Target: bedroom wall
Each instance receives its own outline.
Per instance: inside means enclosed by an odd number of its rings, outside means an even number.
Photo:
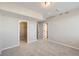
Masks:
[[[79,9],[77,9],[70,11],[70,13],[68,14],[59,15],[53,18],[48,19],[47,23],[48,21],[48,39],[52,41],[54,41],[65,44],[66,45],[74,47],[79,49]]]
[[[34,19],[29,19],[29,39],[28,37],[29,41],[28,40],[29,43],[37,41],[37,21]]]
[[[1,39],[0,46],[2,43],[2,47],[0,47],[0,49],[4,50],[5,49],[17,46],[19,45],[19,39],[20,41],[19,36],[19,29],[20,31],[19,26],[19,20],[27,20],[29,22],[28,25],[29,30],[28,31],[28,43],[33,42],[37,40],[36,37],[36,20],[33,20],[33,19],[29,17],[28,19],[26,16],[26,19],[18,18],[10,16],[8,16],[4,14],[0,14],[0,41]]]
[[[0,54],[1,54],[2,42],[1,37],[2,37],[1,33],[2,35],[2,28],[1,28],[0,29]],[[0,21],[0,28],[1,26],[2,24]],[[1,16],[0,18],[1,20]]]

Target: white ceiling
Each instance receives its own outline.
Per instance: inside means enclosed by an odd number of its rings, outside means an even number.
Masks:
[[[50,17],[50,16],[56,16],[57,14],[59,14],[59,13],[63,13],[63,12],[69,11],[76,8],[79,8],[79,2],[51,2],[51,5],[50,8],[44,8],[41,6],[41,2],[14,2],[14,3],[9,3],[10,2],[6,3],[6,4],[10,4],[11,5],[12,4],[12,5],[17,5],[17,7],[20,7],[20,8],[26,8],[31,10],[37,12],[43,15],[44,20],[46,18]],[[0,3],[1,4],[1,3]],[[3,3],[2,4],[3,4]],[[5,3],[4,4],[5,4]]]
[[[48,18],[47,17],[58,15],[57,14],[65,12],[76,8],[79,8],[79,2],[51,2],[51,4],[50,8],[44,8],[42,7],[40,2],[28,2],[24,3],[15,3],[22,6],[26,8],[28,8],[32,10],[42,14],[44,18]],[[56,11],[57,8],[58,11]]]

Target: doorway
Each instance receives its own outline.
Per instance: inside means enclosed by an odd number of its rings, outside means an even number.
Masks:
[[[27,22],[20,22],[20,42],[24,42],[27,43]]]
[[[48,23],[44,23],[43,26],[43,39],[48,39]]]

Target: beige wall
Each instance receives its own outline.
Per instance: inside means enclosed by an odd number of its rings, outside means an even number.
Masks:
[[[48,19],[47,23],[48,21],[48,36],[49,40],[54,41],[55,41],[71,46],[77,48],[79,48],[79,9],[75,9],[75,10],[69,12],[71,13],[67,14],[59,15],[53,18],[49,19]]]
[[[30,17],[22,18],[24,17],[20,18],[20,17],[17,18],[13,16],[8,16],[10,15],[3,13],[5,14],[1,13],[0,16],[0,49],[4,50],[5,49],[13,47],[18,46],[20,42],[20,38],[19,40],[20,35],[18,34],[20,34],[19,30],[20,32],[19,25],[19,21],[22,20],[27,20],[28,22],[28,30],[29,28],[28,33],[28,43],[33,42],[37,40],[36,37],[37,37],[36,32],[37,34],[36,29],[37,25],[36,27],[37,23],[37,22],[38,21],[34,20],[35,19]]]

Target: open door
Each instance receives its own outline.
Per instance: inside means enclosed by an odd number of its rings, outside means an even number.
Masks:
[[[44,23],[43,26],[43,39],[48,39],[48,23]]]
[[[26,42],[27,42],[27,22],[20,22],[20,40]]]

